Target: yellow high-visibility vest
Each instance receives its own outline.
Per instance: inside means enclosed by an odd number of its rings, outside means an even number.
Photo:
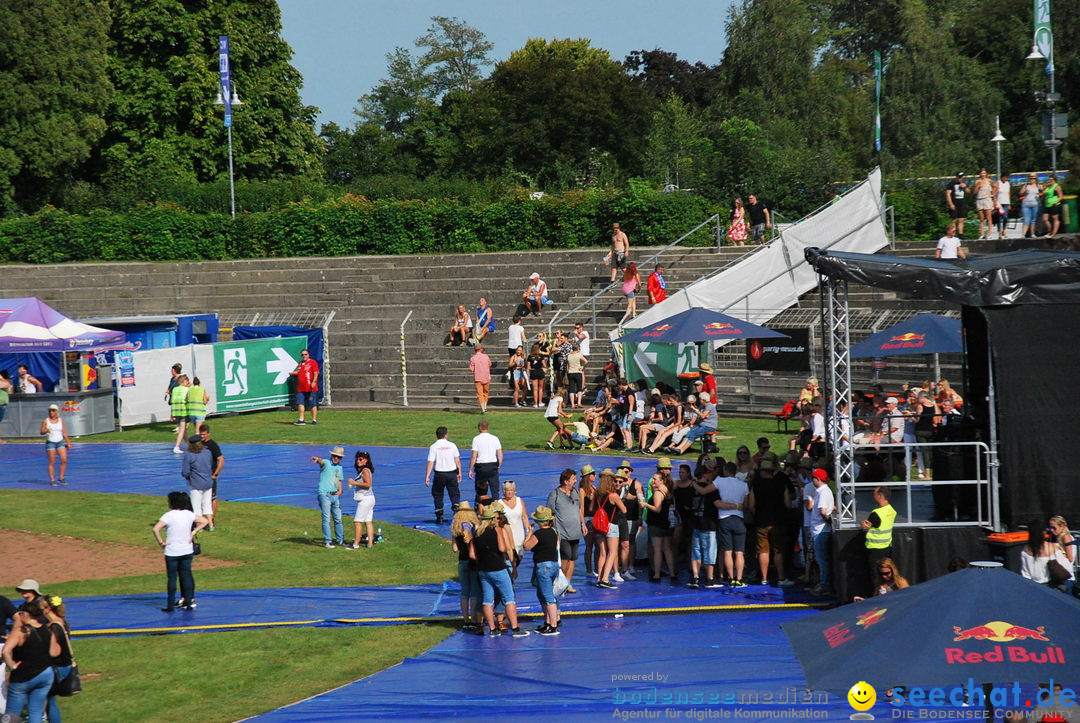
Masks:
[[[882,507],[877,508],[874,512],[876,512],[880,521],[878,527],[873,527],[866,532],[866,549],[882,549],[890,547],[892,543],[892,531],[897,512],[891,505],[887,503]]]

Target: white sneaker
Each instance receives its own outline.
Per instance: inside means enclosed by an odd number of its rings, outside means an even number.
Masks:
[[[635,581],[636,577],[630,569],[622,573],[622,577],[626,580]]]
[[[173,452],[175,454],[183,454],[183,450],[182,450],[178,447],[174,447]]]
[[[594,571],[590,574],[594,577],[598,579],[599,579],[599,575],[598,571]]]
[[[625,581],[618,571],[615,571],[612,576],[612,581],[618,583],[622,583]]]

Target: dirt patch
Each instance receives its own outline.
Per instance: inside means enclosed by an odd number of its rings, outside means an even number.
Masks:
[[[24,579],[32,578],[44,585],[65,582],[136,575],[164,573],[164,565],[161,552],[142,547],[93,541],[70,537],[0,529],[0,548],[3,564],[0,568],[0,590],[9,590]],[[232,566],[236,563],[198,556],[193,566],[195,570]]]

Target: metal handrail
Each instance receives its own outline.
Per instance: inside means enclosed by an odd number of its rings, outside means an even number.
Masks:
[[[596,312],[596,300],[621,282],[611,282],[587,299],[568,311],[556,311],[548,325],[546,333],[550,340],[554,325],[562,318],[569,317],[587,306],[591,306],[591,314],[592,338],[596,338],[597,333]],[[646,267],[672,248],[680,244],[689,237],[714,221],[717,225],[718,238],[720,231],[720,214],[714,214],[671,243],[656,252],[649,258],[638,264],[639,268]]]
[[[410,310],[402,322],[399,329],[400,333],[401,375],[402,373],[402,396],[403,406],[409,407],[407,385],[407,368],[406,357],[405,334],[404,330],[407,323],[413,314],[413,310]]]

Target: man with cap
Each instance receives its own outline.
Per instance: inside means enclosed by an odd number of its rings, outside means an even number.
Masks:
[[[703,392],[698,396],[698,407],[696,419],[683,440],[675,449],[675,454],[683,454],[692,446],[695,441],[715,432],[718,426],[718,416],[715,405],[712,401],[709,393]],[[703,451],[705,451],[706,444],[703,440]]]
[[[453,509],[455,512],[460,499],[461,463],[459,451],[456,445],[447,439],[448,429],[443,425],[436,429],[437,440],[429,448],[425,477],[425,485],[432,488],[435,512],[435,524],[442,524],[444,516],[443,507],[443,492],[445,488]],[[434,470],[434,486],[432,482],[432,474]]]
[[[830,560],[832,540],[832,515],[835,509],[835,499],[832,491],[828,484],[828,471],[819,467],[813,470],[812,477],[814,488],[813,496],[807,499],[807,506],[811,511],[811,521],[810,525],[813,542],[814,559],[817,563],[819,571],[818,584],[810,591],[814,594],[827,594],[832,588]]]
[[[317,493],[318,502],[322,517],[322,527],[324,546],[332,549],[336,545],[344,546],[344,533],[340,503],[340,497],[342,490],[343,473],[341,462],[344,456],[344,448],[336,445],[330,452],[330,460],[312,456],[311,461],[319,465],[320,471]],[[331,539],[331,517],[334,525],[334,537]]]
[[[547,296],[547,284],[541,279],[539,274],[534,272],[529,277],[529,284],[522,295],[525,307],[535,315],[538,316],[542,313],[543,306],[552,303]]]
[[[626,510],[619,523],[619,562],[613,579],[617,582],[636,579],[633,567],[636,555],[636,539],[641,523],[641,507],[640,502],[644,497],[644,490],[639,480],[632,476],[633,468],[629,460],[623,460],[617,470],[618,493],[624,504]],[[620,518],[620,513],[616,511],[616,518]]]
[[[951,219],[955,219],[957,232],[961,237],[967,213],[967,204],[966,195],[968,191],[964,172],[958,172],[955,177],[946,185],[945,196]]]
[[[574,469],[567,468],[560,474],[559,485],[549,493],[546,504],[553,512],[556,530],[560,539],[561,568],[570,584],[566,589],[566,593],[577,593],[571,584],[581,538],[587,531],[577,486],[577,474]],[[582,476],[593,475],[594,471],[592,465],[585,465],[581,470]]]

